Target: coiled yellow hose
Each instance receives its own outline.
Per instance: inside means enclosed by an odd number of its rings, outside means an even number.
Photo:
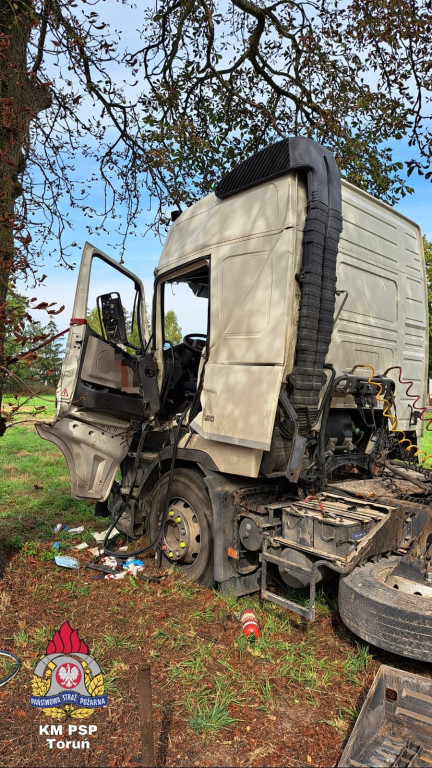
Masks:
[[[358,364],[351,369],[350,373],[354,373],[355,370],[359,368],[368,368],[373,372],[368,380],[368,384],[372,384],[378,388],[378,391],[376,395],[376,400],[384,403],[383,416],[391,420],[391,425],[389,431],[393,433],[398,433],[402,435],[402,438],[398,441],[398,445],[408,444],[405,449],[408,452],[414,450],[413,457],[416,458],[423,454],[424,458],[419,459],[419,463],[423,464],[428,460],[432,460],[432,455],[420,449],[414,444],[410,440],[406,435],[404,431],[398,427],[398,421],[396,415],[390,412],[391,404],[387,398],[381,397],[382,389],[382,385],[378,382],[373,380],[375,376],[375,368],[370,364]]]

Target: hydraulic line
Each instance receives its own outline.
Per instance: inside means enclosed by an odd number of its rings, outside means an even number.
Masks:
[[[412,409],[417,411],[419,419],[425,423],[427,431],[432,432],[432,416],[428,419],[425,418],[425,414],[430,411],[430,407],[418,405],[418,403],[421,399],[421,395],[410,394],[410,389],[414,386],[414,382],[410,380],[404,380],[401,378],[402,374],[402,370],[400,366],[393,366],[384,372],[384,376],[388,374],[389,371],[394,370],[398,370],[398,381],[403,385],[409,385],[405,394],[412,399],[414,399]]]
[[[402,380],[402,370],[400,366],[392,366],[385,371],[384,375],[386,375],[392,370],[398,370],[398,381],[403,385],[408,385],[405,395],[415,400],[411,408],[415,409],[418,412],[420,420],[426,424],[426,431],[432,431],[432,417],[426,420],[425,415],[429,410],[429,408],[425,406],[419,406],[418,403],[421,400],[420,395],[410,394],[410,390],[414,386],[414,382],[410,380]],[[428,460],[432,459],[432,455],[428,455],[425,451],[418,449],[416,445],[411,442],[404,434],[404,438],[397,444],[409,443],[405,450],[409,451],[414,449],[415,451],[412,457],[417,457],[423,454],[424,458],[418,461],[423,464]]]
[[[404,431],[398,427],[398,420],[396,415],[390,412],[391,404],[387,398],[381,397],[382,390],[382,386],[378,381],[374,381],[375,375],[375,370],[373,366],[369,364],[360,364],[353,367],[350,373],[352,373],[358,368],[369,368],[372,372],[367,382],[378,387],[378,391],[375,397],[378,402],[384,403],[383,416],[392,422],[388,432],[401,434],[402,438],[398,441],[398,445],[408,444],[405,449],[407,452],[414,450],[413,458],[416,458],[423,454],[425,458],[419,459],[419,463],[423,464],[428,460],[432,460],[432,456],[421,450],[409,440]],[[408,383],[412,386],[413,382],[402,382],[400,376],[402,372],[399,366],[393,367],[399,370],[399,381],[404,384]],[[384,375],[393,369],[388,368]],[[409,386],[407,394],[410,388]]]
[[[121,559],[126,559],[131,556],[135,557],[157,547],[162,539],[165,525],[168,515],[170,502],[170,498],[176,460],[178,444],[184,419],[188,410],[188,408],[183,411],[178,420],[178,425],[174,436],[173,447],[164,511],[160,521],[156,537],[144,548],[131,552],[124,553],[111,550],[108,547],[108,542],[111,532],[116,526],[131,500],[138,471],[141,452],[147,428],[143,429],[138,446],[135,459],[130,486],[128,494],[119,511],[116,517],[106,533],[103,545],[104,554]]]
[[[386,376],[390,371],[394,370],[398,370],[398,382],[403,385],[408,385],[408,389],[407,387],[405,395],[415,400],[411,408],[418,410],[420,419],[423,419],[424,413],[430,410],[426,407],[418,405],[418,401],[422,398],[420,395],[411,394],[410,391],[413,386],[414,386],[414,382],[410,380],[402,380],[402,368],[399,366],[392,366],[385,371],[383,375]]]

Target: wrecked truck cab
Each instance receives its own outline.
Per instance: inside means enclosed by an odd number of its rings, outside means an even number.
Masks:
[[[106,501],[110,490],[108,509],[118,528],[131,537],[147,531],[164,566],[174,562],[186,577],[236,596],[260,590],[262,597],[313,619],[316,583],[335,571],[341,576],[340,605],[345,623],[366,640],[366,629],[352,608],[358,570],[390,553],[397,583],[421,627],[411,645],[401,630],[388,642],[388,617],[394,609],[393,570],[380,590],[380,604],[369,594],[371,612],[378,611],[373,638],[376,645],[420,659],[432,652],[432,611],[423,611],[410,585],[432,578],[428,531],[432,486],[426,470],[410,473],[403,461],[414,456],[423,428],[411,392],[424,393],[427,373],[427,296],[420,230],[416,225],[381,202],[341,180],[331,153],[307,138],[285,139],[249,158],[228,174],[212,192],[174,220],[155,273],[151,339],[146,330],[143,291],[138,278],[88,244],[85,248],[59,393],[59,406],[55,424],[39,426],[39,435],[58,444],[68,460],[73,497]],[[199,302],[192,333],[173,346],[165,337],[165,318],[173,291]],[[274,576],[292,588],[310,586],[309,608],[273,591]],[[98,259],[113,270],[114,284],[100,279],[93,299],[89,287],[91,262]],[[422,505],[406,490],[395,496],[386,479],[402,476],[424,495]],[[133,285],[130,293],[117,285],[121,276]],[[122,483],[113,482],[118,466]],[[132,308],[133,324],[123,307]]]

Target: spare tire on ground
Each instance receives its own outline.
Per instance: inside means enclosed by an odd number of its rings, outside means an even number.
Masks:
[[[432,662],[432,595],[425,596],[409,594],[386,584],[386,581],[400,560],[397,555],[386,558],[381,558],[375,562],[367,562],[358,566],[348,575],[340,579],[339,588],[339,611],[344,624],[355,634],[370,644],[399,655],[428,662]]]

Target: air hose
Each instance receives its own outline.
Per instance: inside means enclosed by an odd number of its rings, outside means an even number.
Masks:
[[[132,496],[133,490],[139,467],[139,462],[142,448],[148,427],[143,428],[136,453],[133,470],[133,474],[128,494],[115,519],[109,528],[104,538],[103,547],[104,554],[125,560],[133,556],[135,557],[157,547],[162,538],[165,525],[168,516],[173,478],[177,453],[177,449],[183,422],[188,410],[188,408],[180,414],[174,438],[168,483],[164,511],[160,521],[156,537],[145,547],[139,550],[132,552],[119,552],[111,550],[107,547],[110,534],[116,526],[127,507]]]
[[[15,663],[15,667],[12,672],[3,678],[0,678],[0,687],[4,686],[14,678],[20,669],[21,663],[17,657],[13,653],[4,650],[0,650],[0,656],[7,657],[5,658],[12,659]]]
[[[432,460],[432,454],[428,455],[425,451],[420,450],[417,446],[410,441],[403,430],[398,427],[398,420],[395,414],[390,413],[391,404],[388,399],[381,397],[382,389],[382,385],[378,382],[373,380],[375,376],[375,370],[373,366],[369,364],[360,364],[355,366],[351,371],[352,374],[358,368],[368,368],[373,372],[367,382],[379,388],[376,397],[376,401],[384,403],[383,417],[391,420],[390,433],[398,433],[402,435],[402,439],[398,440],[398,445],[408,444],[405,449],[407,452],[414,450],[413,458],[418,458],[422,453],[425,457],[418,462],[423,465],[427,460]],[[384,374],[387,375],[389,371],[394,369],[399,370],[399,382],[403,384],[409,384],[406,394],[408,394],[413,382],[400,380],[402,371],[400,366],[395,366],[386,370]],[[424,413],[426,409],[424,407],[421,412]],[[418,396],[415,401],[416,403],[419,398]]]

